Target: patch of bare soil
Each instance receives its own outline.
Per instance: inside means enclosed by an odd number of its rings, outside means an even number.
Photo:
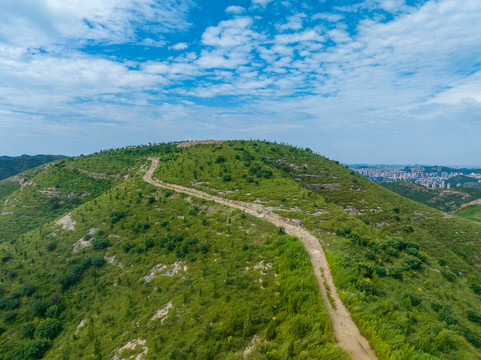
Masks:
[[[309,255],[320,290],[332,321],[334,334],[338,342],[349,355],[355,360],[378,360],[368,341],[363,337],[340,298],[336,289],[326,257],[317,237],[315,237],[293,220],[284,218],[277,214],[270,212],[262,205],[226,199],[216,196],[194,189],[174,184],[165,183],[159,180],[152,179],[152,175],[158,164],[159,158],[149,158],[151,165],[150,169],[144,174],[143,179],[152,185],[165,188],[195,196],[227,206],[241,210],[249,214],[270,222],[276,226],[284,228],[288,234],[296,236],[301,240]]]

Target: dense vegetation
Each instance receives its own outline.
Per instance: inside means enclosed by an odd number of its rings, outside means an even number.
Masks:
[[[35,173],[22,174],[31,184],[17,190],[7,198],[16,204],[36,206],[44,201],[31,195],[52,187],[60,176],[62,181],[56,192],[61,195],[67,186],[74,194],[92,192],[74,205],[64,204],[57,209],[47,208],[33,230],[12,229],[0,246],[2,261],[0,305],[0,359],[64,359],[68,358],[125,359],[135,356],[150,359],[234,359],[244,358],[265,359],[301,358],[306,359],[348,359],[334,343],[329,317],[322,301],[307,254],[298,240],[284,234],[270,224],[245,214],[208,202],[153,187],[142,180],[139,170],[147,162],[135,152],[152,153],[143,148],[108,152],[75,159],[62,160]],[[176,150],[172,144],[152,149],[160,155]],[[15,222],[23,213],[5,215]]]
[[[284,216],[298,219],[319,236],[327,251],[336,282],[347,305],[361,329],[370,340],[381,359],[475,359],[480,357],[480,324],[474,320],[481,311],[479,295],[479,241],[480,225],[445,214],[392,193],[334,162],[302,149],[264,142],[229,142],[221,145],[200,146],[179,150],[164,157],[160,167],[154,175],[167,181],[193,187],[228,198],[262,203]]]
[[[259,203],[284,216],[300,220],[324,245],[340,295],[359,327],[371,343],[380,359],[481,359],[481,281],[479,263],[481,224],[446,214],[400,196],[307,149],[259,141],[234,141],[179,149],[174,143],[112,150],[63,161],[22,173],[23,185],[11,190],[1,181],[0,190],[4,200],[0,202],[1,255],[0,290],[0,359],[63,358],[126,359],[132,356],[149,359],[242,359],[245,350],[251,359],[343,359],[347,358],[333,342],[329,321],[306,254],[299,242],[266,222],[216,204],[152,187],[140,178],[148,156],[158,156],[161,164],[153,176],[227,198]]]
[[[392,182],[378,183],[385,188],[397,193],[402,196],[424,204],[445,212],[451,212],[460,208],[460,206],[476,199],[481,199],[481,191],[473,188],[461,188],[463,187],[449,189],[429,188],[408,181],[402,182]]]
[[[24,155],[19,157],[8,157],[4,156],[0,157],[0,180],[5,179],[20,173],[24,171],[44,164],[50,162],[54,161],[58,159],[64,158],[64,156],[50,155],[38,155],[32,156]]]

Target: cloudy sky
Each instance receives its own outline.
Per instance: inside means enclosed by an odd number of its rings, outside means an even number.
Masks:
[[[305,0],[0,0],[0,155],[47,153],[74,155],[125,145],[191,139],[265,139],[308,147],[326,156],[347,163],[407,163],[481,165],[481,2],[477,0]]]

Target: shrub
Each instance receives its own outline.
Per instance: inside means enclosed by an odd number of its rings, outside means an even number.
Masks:
[[[28,339],[32,339],[34,335],[35,329],[35,325],[34,327],[33,323],[27,323],[23,325],[22,328],[21,332],[23,337]]]
[[[107,248],[111,246],[110,242],[107,239],[97,238],[93,240],[92,241],[91,243],[93,251],[94,250],[101,250]]]
[[[32,313],[34,317],[44,317],[47,310],[51,305],[50,302],[49,302],[42,300],[38,300],[36,301],[35,301],[32,307]]]
[[[405,293],[404,298],[409,298],[412,306],[416,307],[417,306],[420,304],[421,304],[421,300],[417,295],[411,294],[406,294]]]
[[[228,174],[229,175],[225,175],[223,178],[224,181],[229,182],[232,180],[232,176]]]
[[[414,270],[420,269],[422,262],[417,257],[410,255],[406,255],[404,259],[404,261],[408,267]]]
[[[386,269],[382,268],[383,267],[376,266],[374,269],[374,270],[378,276],[383,277],[384,277],[388,274],[387,273]]]
[[[126,217],[126,213],[124,212],[115,211],[110,213],[111,220],[111,224],[113,225],[121,220]]]
[[[440,312],[438,311],[442,310],[443,306],[441,304],[434,302],[431,303],[431,308],[436,312]]]
[[[400,265],[396,264],[397,265],[392,266],[389,271],[390,276],[396,279],[401,280],[403,279],[403,269]]]
[[[456,275],[454,274],[450,271],[446,269],[442,269],[441,272],[442,276],[447,280],[451,282],[455,282],[456,280]]]
[[[151,238],[149,238],[145,240],[144,243],[145,248],[148,249],[154,247],[155,243],[153,239]]]
[[[28,297],[32,296],[36,289],[35,285],[31,284],[27,284],[23,286],[21,290],[24,295]]]
[[[475,311],[469,310],[467,313],[467,317],[470,321],[481,324],[481,315]]]
[[[36,329],[34,334],[36,338],[52,340],[53,339],[60,333],[61,329],[61,322],[56,319],[45,319],[38,325]]]
[[[62,289],[66,290],[67,289],[73,285],[75,285],[80,279],[80,274],[79,274],[71,272],[68,273],[63,275],[59,278],[59,282],[62,287]]]
[[[6,323],[10,323],[15,321],[17,317],[18,314],[15,312],[6,312],[3,317],[3,321]]]
[[[7,297],[9,298],[4,298],[0,299],[0,310],[3,310],[7,309],[12,310],[16,309],[20,306],[20,302],[18,298],[12,297]]]
[[[90,259],[91,263],[93,267],[99,268],[103,266],[106,262],[106,260],[102,257],[93,257],[91,258]]]
[[[439,313],[439,319],[444,322],[448,325],[455,325],[459,323],[457,319],[455,318],[454,317],[448,309],[444,309],[443,311]]]
[[[57,244],[54,242],[52,242],[48,244],[47,245],[46,247],[47,251],[51,252],[55,250],[57,248]]]
[[[481,295],[481,286],[475,283],[472,283],[470,286],[471,288],[476,294]]]
[[[24,345],[23,350],[23,354],[26,359],[41,359],[49,349],[50,349],[51,345],[50,341],[43,339],[41,340],[33,340]]]

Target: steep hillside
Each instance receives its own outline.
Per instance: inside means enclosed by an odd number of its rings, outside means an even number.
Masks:
[[[21,175],[29,184],[10,195],[6,207],[15,213],[6,215],[13,223],[9,241],[1,242],[2,269],[0,273],[1,359],[66,359],[221,359],[264,358],[343,359],[349,358],[334,344],[330,320],[323,302],[306,252],[299,241],[266,222],[246,214],[207,201],[157,188],[142,180],[142,170],[147,164],[145,156],[150,154],[162,157],[179,150],[173,145],[167,145],[106,152],[86,157],[64,160],[44,169]],[[35,222],[35,230],[22,230],[24,206],[41,208],[47,200],[42,195],[53,187],[60,206],[55,209],[48,208]],[[64,198],[65,192],[77,194],[89,193],[74,204]]]
[[[65,158],[65,156],[53,155],[37,155],[33,156],[24,155],[17,157],[10,157],[4,156],[0,157],[0,180],[5,179],[20,173],[27,170],[44,164],[50,162],[60,159]]]
[[[480,357],[479,349],[481,328],[476,320],[481,311],[479,297],[479,278],[480,226],[471,222],[445,215],[441,212],[401,197],[369,181],[334,162],[302,149],[260,142],[231,142],[219,145],[201,145],[181,150],[164,157],[158,170],[154,175],[165,181],[180,184],[231,199],[261,204],[286,217],[300,220],[302,224],[317,233],[328,254],[332,270],[342,297],[358,324],[370,340],[380,358],[425,359],[443,358],[448,359],[475,359]]]
[[[113,150],[62,161],[21,174],[23,186],[4,198],[0,219],[2,259],[0,313],[2,320],[0,359],[46,358],[139,359],[344,359],[348,358],[334,342],[331,323],[307,254],[300,241],[282,229],[247,213],[189,195],[184,195],[146,183],[141,177],[150,164],[146,159],[151,155],[160,158],[154,178],[227,199],[239,204],[256,205],[311,231],[324,248],[340,297],[380,359],[481,359],[481,274],[479,258],[481,224],[456,217],[404,198],[307,149],[257,141],[232,141],[186,147],[169,144]],[[48,207],[51,201],[59,206]]]
[[[390,182],[380,183],[378,184],[402,196],[424,204],[445,212],[451,212],[457,210],[464,204],[477,199],[481,199],[481,191],[473,188],[456,188],[450,189],[428,188],[409,181],[403,182]]]

